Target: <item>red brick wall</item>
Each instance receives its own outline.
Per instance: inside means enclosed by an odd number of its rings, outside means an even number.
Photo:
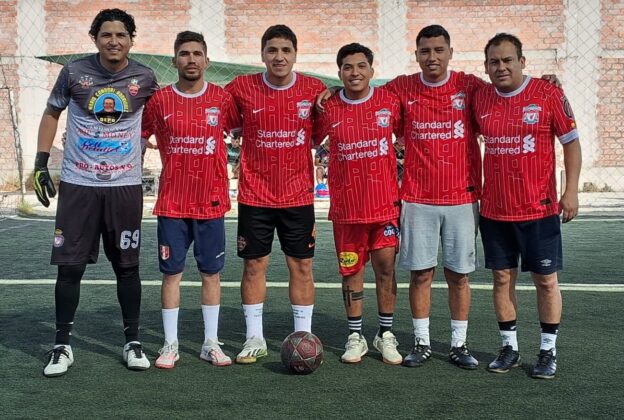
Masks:
[[[17,172],[17,158],[16,151],[14,146],[15,140],[12,126],[8,87],[13,87],[18,86],[17,73],[17,66],[16,61],[2,66],[2,73],[0,73],[0,166],[3,172],[14,174],[11,176],[0,176],[0,190],[5,183],[9,182],[13,183],[19,180]],[[0,53],[4,60],[10,60],[15,54],[17,46],[16,43],[17,36],[16,15],[16,0],[0,2]],[[17,101],[18,90],[14,89],[14,100]]]

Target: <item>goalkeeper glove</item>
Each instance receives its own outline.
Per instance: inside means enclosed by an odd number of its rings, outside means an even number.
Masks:
[[[51,204],[48,197],[53,198],[56,194],[56,189],[50,176],[47,165],[50,154],[46,152],[37,152],[35,160],[34,171],[34,187],[36,195],[40,203],[47,207]]]

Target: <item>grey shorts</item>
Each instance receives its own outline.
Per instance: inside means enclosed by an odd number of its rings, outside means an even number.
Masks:
[[[476,241],[479,214],[478,203],[458,205],[441,206],[404,202],[402,207],[401,220],[401,237],[399,261],[399,267],[412,271],[429,269],[437,266],[438,249],[441,242],[444,267],[457,273],[465,274],[473,272],[477,265]]]

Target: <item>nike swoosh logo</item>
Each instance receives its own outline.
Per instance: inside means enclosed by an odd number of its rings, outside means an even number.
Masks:
[[[416,100],[410,100],[408,101],[408,105],[411,105],[417,102],[418,102],[417,98]]]
[[[335,128],[341,124],[341,121],[334,123],[331,125],[333,127],[331,128]]]
[[[481,114],[480,118],[483,119],[489,116],[490,115],[492,114],[490,113],[482,115]]]
[[[261,108],[259,109],[254,109],[253,108],[252,113],[255,114],[263,110],[265,108]]]
[[[163,117],[164,122],[165,121],[168,119],[172,116],[173,116],[173,114],[169,114]]]

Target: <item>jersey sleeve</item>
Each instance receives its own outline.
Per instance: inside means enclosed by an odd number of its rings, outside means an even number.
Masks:
[[[152,97],[146,102],[144,111],[142,116],[141,131],[141,138],[147,139],[154,134],[155,110],[155,104],[156,100]]]
[[[579,138],[577,127],[572,109],[562,89],[556,88],[552,95],[549,98],[549,106],[551,107],[553,114],[553,118],[552,122],[554,131],[558,138],[561,144],[566,144]]]
[[[224,88],[232,97],[235,110],[238,116],[238,125],[229,127],[230,135],[237,137],[242,134],[242,110],[239,97],[238,96],[238,90],[239,81],[238,77],[227,84]]]
[[[404,134],[403,120],[402,116],[403,114],[401,109],[401,105],[399,99],[393,93],[392,97],[392,104],[393,126],[393,132],[397,139],[402,139]]]
[[[316,114],[313,126],[311,139],[312,141],[312,146],[317,149],[323,141],[327,134],[327,125],[329,108],[326,107],[325,111],[321,113]]]
[[[71,98],[70,85],[70,68],[71,62],[63,67],[57,78],[56,82],[49,97],[47,104],[53,109],[57,111],[63,111],[69,104]]]
[[[235,131],[241,127],[242,127],[242,121],[241,116],[236,105],[233,97],[230,93],[226,91],[224,96],[223,105],[223,109],[225,117],[224,124],[224,129],[228,134],[233,135],[237,132]]]

